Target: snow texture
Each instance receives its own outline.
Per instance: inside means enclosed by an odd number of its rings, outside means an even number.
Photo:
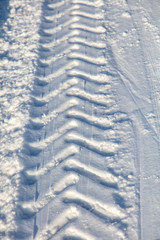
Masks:
[[[141,0],[142,1],[123,0],[0,0],[0,7],[0,147],[0,239],[7,240],[25,239],[30,240],[60,239],[69,240],[156,240],[160,239],[160,129],[160,87],[159,83],[160,69],[160,21],[159,17],[160,7],[159,1]]]

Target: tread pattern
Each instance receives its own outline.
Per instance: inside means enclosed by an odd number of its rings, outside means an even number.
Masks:
[[[23,182],[22,186],[24,195],[20,194],[19,213],[17,217],[21,219],[19,235],[25,239],[35,239],[39,240],[50,239],[98,239],[100,235],[102,239],[128,239],[133,230],[127,223],[135,220],[133,214],[135,210],[132,204],[125,200],[124,193],[134,181],[134,168],[132,163],[129,169],[123,174],[120,169],[121,163],[117,163],[118,159],[126,153],[127,145],[121,142],[121,138],[132,138],[132,125],[126,114],[118,110],[115,93],[112,88],[113,84],[117,82],[118,76],[110,63],[112,61],[110,51],[106,41],[106,29],[102,26],[103,12],[103,0],[90,1],[82,0],[53,1],[45,0],[43,7],[43,17],[40,32],[41,36],[38,65],[35,81],[35,85],[32,95],[32,104],[30,110],[30,122],[27,127],[23,152],[22,161],[25,167],[22,175]],[[112,206],[106,202],[113,202]],[[136,198],[133,193],[133,202]]]

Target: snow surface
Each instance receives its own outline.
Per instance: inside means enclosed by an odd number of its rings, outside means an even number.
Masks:
[[[159,16],[160,4],[158,0],[143,0],[139,1],[127,0],[24,0],[0,0],[0,77],[1,81],[0,98],[0,239],[8,240],[13,239],[32,239],[43,240],[47,239],[90,240],[105,239],[120,240],[156,240],[160,239],[160,96],[160,20]]]

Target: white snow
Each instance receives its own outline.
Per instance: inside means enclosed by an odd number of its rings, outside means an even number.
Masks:
[[[159,1],[141,0],[142,1],[126,0],[107,1],[101,0],[33,0],[13,0],[7,1],[1,0],[0,5],[0,46],[0,76],[1,80],[0,101],[0,229],[0,239],[8,240],[13,239],[35,239],[39,240],[56,239],[104,240],[108,239],[127,240],[156,240],[160,239],[160,191],[160,83],[160,21],[159,17],[160,7]]]

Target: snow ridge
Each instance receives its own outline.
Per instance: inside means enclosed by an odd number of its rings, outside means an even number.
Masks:
[[[25,126],[29,118],[28,110],[29,106],[30,93],[32,86],[32,82],[34,78],[35,68],[35,64],[37,57],[37,43],[39,39],[38,29],[41,12],[41,1],[34,0],[34,5],[29,1],[26,9],[26,0],[9,0],[0,2],[0,30],[1,34],[0,39],[0,73],[1,81],[0,100],[1,104],[0,109],[0,188],[0,239],[6,240],[14,238],[17,231],[16,212],[16,207],[18,199],[18,195],[20,180],[20,173],[23,167],[20,163],[19,158],[23,144],[23,138],[25,130]],[[37,10],[33,16],[33,12],[36,7]],[[6,14],[5,18],[3,18],[3,14]],[[7,8],[3,9],[5,5]]]

